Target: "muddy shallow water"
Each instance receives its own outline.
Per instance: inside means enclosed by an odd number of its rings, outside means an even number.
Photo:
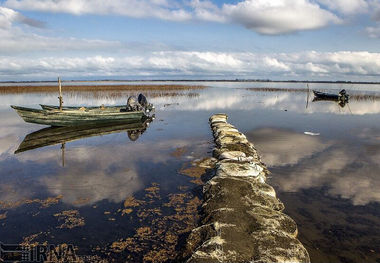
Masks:
[[[295,219],[299,227],[299,237],[309,251],[312,262],[380,262],[380,144],[380,85],[311,84],[311,88],[334,92],[344,88],[355,97],[343,108],[333,102],[312,102],[312,94],[308,94],[305,83],[190,83],[210,86],[204,89],[152,92],[146,95],[156,107],[156,118],[135,141],[130,140],[126,131],[122,131],[66,142],[63,151],[61,143],[14,154],[26,135],[45,127],[24,122],[8,105],[38,107],[39,103],[56,105],[57,93],[4,93],[0,95],[1,132],[0,140],[0,239],[1,243],[48,244],[74,244],[78,255],[92,256],[91,260],[112,259],[117,262],[160,262],[174,260],[181,241],[196,224],[202,171],[191,169],[193,161],[210,155],[213,145],[207,117],[216,112],[226,112],[230,121],[254,143],[272,173],[268,183],[275,187],[286,208],[285,212]],[[124,104],[131,92],[118,90],[101,92],[73,91],[63,93],[66,105]]]

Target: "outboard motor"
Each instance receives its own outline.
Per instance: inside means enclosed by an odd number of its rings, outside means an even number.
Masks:
[[[149,113],[153,111],[154,111],[154,107],[150,102],[149,104],[146,98],[143,94],[139,94],[137,98],[133,96],[130,96],[127,101],[127,105],[125,111],[145,111],[145,113]]]
[[[141,110],[141,106],[138,102],[135,97],[131,96],[130,96],[127,101],[127,111],[136,111]]]
[[[142,94],[140,93],[138,96],[138,102],[141,106],[145,108],[148,104],[146,97]]]
[[[349,96],[346,92],[345,88],[344,90],[343,88],[339,93],[340,99],[341,101],[348,102]]]

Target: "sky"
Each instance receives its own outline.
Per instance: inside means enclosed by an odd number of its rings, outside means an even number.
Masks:
[[[186,0],[0,0],[0,81],[54,80],[59,76],[65,79],[91,80],[98,79],[246,79],[380,81],[380,0],[250,0],[230,1]]]

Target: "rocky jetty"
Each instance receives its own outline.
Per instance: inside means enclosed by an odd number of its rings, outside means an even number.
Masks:
[[[283,204],[276,196],[275,190],[265,182],[269,172],[261,161],[253,144],[248,141],[245,135],[240,132],[232,125],[228,123],[226,114],[217,114],[210,117],[210,123],[214,136],[216,147],[213,152],[213,157],[210,162],[214,175],[205,185],[203,189],[204,197],[202,208],[202,217],[199,226],[192,231],[187,239],[185,253],[188,263],[229,262],[255,262],[259,263],[274,262],[311,262],[307,251],[297,238],[297,226],[294,220],[282,212],[284,208]]]

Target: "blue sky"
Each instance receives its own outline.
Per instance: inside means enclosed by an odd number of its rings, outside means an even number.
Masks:
[[[66,79],[204,79],[266,78],[286,80],[290,79],[327,80],[355,80],[380,81],[380,0],[251,0],[229,1],[177,0],[0,0],[0,81],[11,80],[40,80],[55,79],[58,75]]]

